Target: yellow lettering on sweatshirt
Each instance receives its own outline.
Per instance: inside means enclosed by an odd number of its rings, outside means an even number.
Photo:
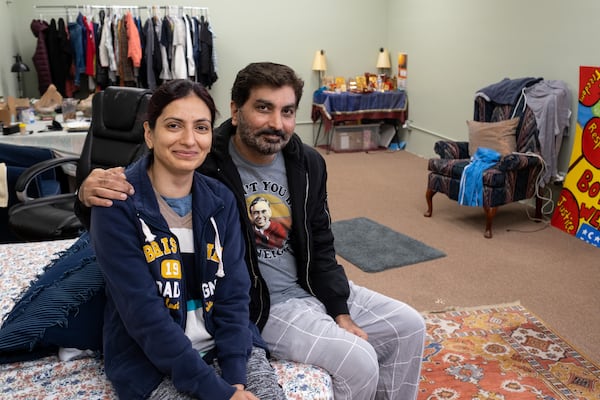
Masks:
[[[177,253],[178,249],[177,242],[174,237],[164,237],[160,239],[160,242],[154,241],[144,245],[143,249],[146,259],[148,263],[152,262],[158,258],[163,256]]]
[[[215,250],[215,245],[212,243],[207,243],[207,260],[216,262],[217,264],[220,261],[217,253]]]

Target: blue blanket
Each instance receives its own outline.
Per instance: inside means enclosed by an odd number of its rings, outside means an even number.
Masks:
[[[479,147],[471,159],[471,161],[464,169],[461,178],[459,193],[459,204],[470,206],[483,206],[483,172],[498,162],[501,156],[497,151],[487,148]]]

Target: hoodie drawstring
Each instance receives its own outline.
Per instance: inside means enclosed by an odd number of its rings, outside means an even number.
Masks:
[[[156,237],[151,231],[150,229],[142,218],[138,218],[141,224],[142,230],[145,236],[145,240],[149,243],[153,241]]]
[[[219,260],[218,263],[218,268],[216,274],[217,277],[221,278],[225,276],[223,263],[222,258],[222,247],[220,241],[219,233],[216,222],[212,216],[210,220],[212,224],[215,231],[215,251]]]

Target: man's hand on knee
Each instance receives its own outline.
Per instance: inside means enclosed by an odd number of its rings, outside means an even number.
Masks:
[[[366,332],[357,325],[348,314],[341,314],[335,317],[336,324],[342,328],[355,335],[367,341],[368,337]]]
[[[112,206],[112,200],[126,200],[127,196],[134,195],[134,188],[126,179],[123,167],[117,167],[104,170],[99,168],[93,169],[81,185],[78,192],[78,199],[87,207],[97,206],[108,207]]]

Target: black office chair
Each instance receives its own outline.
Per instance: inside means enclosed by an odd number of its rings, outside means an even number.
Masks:
[[[59,195],[33,198],[28,195],[28,187],[40,173],[69,164],[77,163],[76,184],[77,188],[93,168],[108,168],[116,166],[126,166],[135,160],[147,150],[144,140],[143,122],[151,92],[146,89],[114,86],[95,94],[92,101],[92,120],[80,157],[65,157],[45,161],[28,168],[19,178],[15,187],[20,202],[9,208],[9,227],[15,235],[25,241],[41,241],[74,238],[80,235],[84,228],[74,212],[75,193],[65,193]]]

